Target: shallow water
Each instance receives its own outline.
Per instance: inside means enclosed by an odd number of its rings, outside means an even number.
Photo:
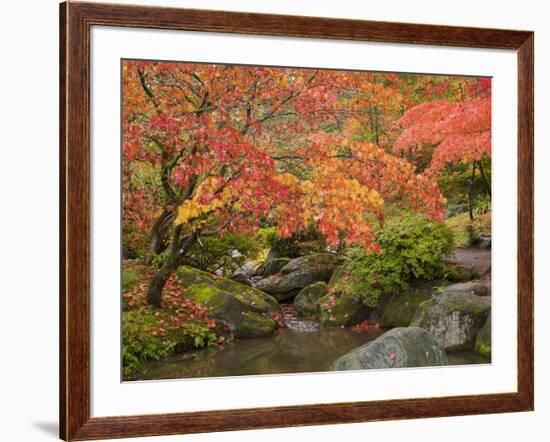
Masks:
[[[218,348],[210,348],[186,353],[162,360],[148,363],[144,367],[144,374],[139,378],[144,380],[251,375],[268,374],[299,373],[327,371],[331,364],[340,356],[380,336],[384,331],[354,332],[348,328],[322,327],[318,322],[298,317],[286,310],[285,314],[287,327],[278,331],[273,337],[235,341]],[[487,363],[488,360],[471,351],[449,355],[449,365],[457,365]]]

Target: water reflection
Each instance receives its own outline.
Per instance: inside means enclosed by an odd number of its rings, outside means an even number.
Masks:
[[[312,320],[312,324],[294,324],[295,328],[288,327],[279,331],[274,337],[242,340],[230,343],[218,349],[206,349],[175,356],[161,361],[149,363],[141,379],[162,379],[196,377],[236,376],[241,375],[270,374],[326,371],[334,360],[351,350],[379,336],[381,332],[354,333],[348,329],[321,327]]]
[[[145,380],[229,376],[314,372],[327,371],[332,362],[344,354],[380,336],[384,331],[354,332],[349,329],[320,326],[318,322],[292,316],[287,318],[287,327],[277,332],[274,336],[267,338],[242,340],[230,343],[220,348],[212,348],[186,353],[162,360],[148,363],[144,368],[144,374],[139,378]],[[449,364],[454,365],[488,363],[488,359],[469,352],[449,355]]]

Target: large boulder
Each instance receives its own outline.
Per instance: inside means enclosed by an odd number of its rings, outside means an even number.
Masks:
[[[317,253],[297,258],[292,260],[281,269],[280,273],[284,275],[299,272],[308,272],[314,275],[321,280],[326,282],[329,281],[338,262],[338,259],[336,255],[331,253]]]
[[[326,283],[322,281],[313,284],[301,290],[295,298],[293,302],[294,307],[300,316],[312,316],[317,314],[318,308],[318,301],[328,292],[328,287]]]
[[[249,286],[253,285],[252,284],[251,282],[244,274],[240,273],[236,273],[230,278],[235,282]]]
[[[273,243],[271,248],[262,267],[262,271],[265,271],[269,267],[274,260],[281,258],[294,258],[324,251],[324,244],[317,232],[312,231],[304,233],[291,235],[290,237],[278,240]],[[270,274],[263,273],[264,276],[270,276]]]
[[[208,315],[226,325],[237,338],[268,336],[276,329],[278,320],[283,320],[284,316],[282,309],[276,299],[266,293],[254,288],[229,279],[218,277],[209,273],[187,266],[180,266],[176,273],[179,280],[186,289],[185,296],[210,308]]]
[[[273,316],[277,316],[282,319],[283,317],[283,313],[280,305],[275,298],[255,288],[241,284],[237,282],[223,278],[221,278],[216,281],[215,286],[230,293],[245,303],[249,305],[252,310],[262,313],[268,313]]]
[[[286,257],[282,257],[280,258],[276,258],[269,261],[264,264],[263,276],[266,277],[279,273],[282,268],[289,263],[293,259]]]
[[[467,266],[459,264],[447,264],[445,272],[444,278],[452,282],[465,282],[479,277],[480,275],[479,271],[472,267]]]
[[[340,296],[329,293],[318,301],[319,320],[323,325],[332,326],[350,326],[358,324],[366,320],[373,310],[360,301],[350,296]]]
[[[257,263],[253,261],[246,261],[243,265],[236,270],[230,278],[236,281],[247,285],[251,285],[250,279],[258,275],[259,272],[261,272],[262,265],[261,263]]]
[[[225,325],[234,336],[238,338],[252,338],[271,336],[277,327],[277,323],[275,319],[269,315],[259,311],[252,304],[241,299],[230,292],[209,284],[201,283],[190,286],[186,292],[186,297],[198,303],[203,305],[209,309],[208,315]]]
[[[194,284],[206,283],[207,284],[215,284],[216,280],[220,278],[218,276],[189,266],[183,265],[178,268],[176,272],[176,276],[179,281],[184,287],[188,287]]]
[[[330,278],[334,269],[337,264],[337,256],[327,253],[321,253],[297,258],[292,260],[281,269],[280,273],[261,280],[257,282],[255,287],[274,296],[277,300],[282,301],[295,297],[300,290],[316,282],[322,281],[327,282]]]
[[[481,281],[472,281],[460,283],[452,284],[448,286],[444,289],[443,293],[467,294],[471,294],[479,296],[490,296],[491,292],[491,285],[490,280],[485,280]]]
[[[380,319],[380,326],[384,328],[407,327],[411,322],[419,305],[423,302],[429,300],[432,296],[425,290],[419,290],[412,289],[392,295],[384,307],[382,315]]]
[[[445,350],[450,352],[454,351],[473,350],[476,336],[488,317],[491,307],[491,302],[489,297],[473,295],[473,294],[449,292],[434,296],[429,300],[420,304],[410,325],[420,327],[427,330]]]
[[[331,365],[330,370],[335,371],[348,370],[394,368],[409,367],[442,366],[448,364],[445,352],[435,339],[424,329],[416,327],[401,327],[393,329],[374,340],[340,357]]]
[[[491,351],[492,347],[491,342],[491,316],[490,313],[485,323],[477,335],[474,349],[476,353],[480,354],[484,356],[491,356]]]

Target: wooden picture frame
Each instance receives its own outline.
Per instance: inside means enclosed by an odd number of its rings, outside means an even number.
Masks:
[[[290,16],[74,2],[60,4],[60,437],[65,440],[82,440],[311,425],[508,412],[528,411],[534,409],[534,343],[533,260],[534,82],[534,32]],[[516,50],[518,59],[518,328],[517,392],[496,394],[276,407],[117,417],[90,417],[90,78],[90,31],[92,26],[111,26],[298,37]]]

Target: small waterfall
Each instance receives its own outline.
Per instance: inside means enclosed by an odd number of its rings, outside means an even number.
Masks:
[[[311,319],[304,318],[298,315],[292,304],[288,303],[288,304],[281,304],[285,317],[285,323],[288,328],[292,330],[303,332],[314,332],[319,330],[320,326],[319,322]]]

